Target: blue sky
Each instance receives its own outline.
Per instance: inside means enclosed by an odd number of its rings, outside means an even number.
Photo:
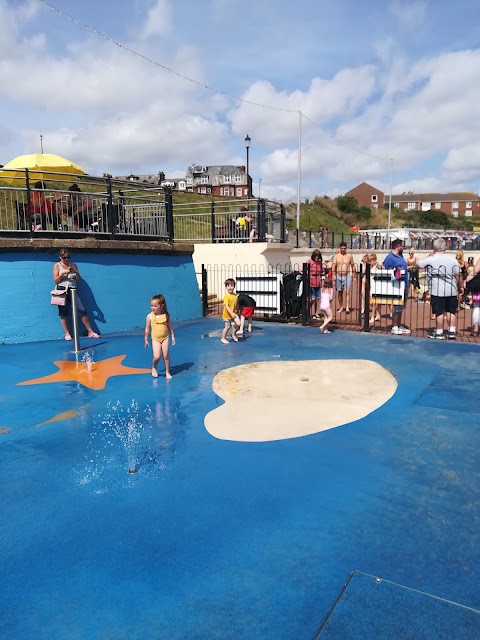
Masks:
[[[262,194],[286,200],[297,197],[299,115],[302,111],[302,196],[340,195],[364,180],[388,192],[393,165],[393,192],[466,190],[480,191],[480,27],[477,0],[386,1],[374,0],[244,0],[240,5],[232,0],[112,0],[52,1],[53,6],[159,64],[212,88],[207,89],[143,60],[64,17],[39,0],[0,0],[0,163],[4,164],[17,155],[39,151],[41,133],[45,151],[67,156],[93,174],[154,173],[162,169],[169,177],[185,175],[188,164],[245,164],[244,137],[251,136],[250,171],[255,187],[262,178]]]

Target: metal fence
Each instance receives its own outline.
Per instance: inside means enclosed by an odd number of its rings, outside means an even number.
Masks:
[[[216,243],[229,242],[285,242],[285,212],[283,205],[262,199],[250,199],[243,200],[230,200],[206,202],[175,204],[173,212],[175,235],[175,240]]]
[[[292,322],[319,327],[324,316],[316,306],[315,298],[311,294],[309,283],[310,277],[308,264],[265,266],[241,264],[220,265],[202,265],[201,282],[201,296],[204,315],[222,316],[225,280],[232,277],[236,282],[236,293],[247,293],[257,301],[255,319],[282,322]],[[403,305],[401,326],[408,327],[412,336],[425,337],[436,327],[436,318],[432,310],[429,290],[431,275],[425,270],[419,270],[410,281],[409,290],[405,292],[404,281],[396,279],[394,270],[378,269],[373,270],[361,264],[356,278],[352,278],[350,285],[349,307],[340,306],[339,293],[335,292],[331,305],[333,316],[333,327],[356,331],[390,333],[392,329],[392,319],[393,305]],[[480,315],[480,301],[474,301],[470,292],[466,291],[458,295],[458,309],[456,314],[457,340],[479,342],[479,337],[471,334],[474,323]],[[324,277],[333,275],[325,271]]]
[[[201,291],[203,315],[221,316],[223,308],[223,298],[225,294],[225,281],[231,277],[236,281],[236,293],[245,293],[254,298],[257,304],[254,316],[258,319],[280,321],[308,322],[308,311],[305,307],[308,303],[306,280],[307,274],[306,268],[293,266],[289,264],[272,266],[243,264],[227,265],[211,264],[213,265],[202,265],[201,280]]]
[[[369,251],[376,250],[381,251],[390,250],[390,243],[396,236],[390,234],[388,243],[386,233],[377,233],[373,230],[367,233],[355,233],[333,232],[322,233],[309,229],[290,229],[286,229],[286,236],[288,241],[293,243],[295,247],[327,249],[338,247],[341,242],[345,242],[348,248]],[[434,240],[438,237],[445,238],[449,250],[480,250],[480,234],[466,234],[460,236],[450,232],[439,231],[434,234],[410,233],[408,239],[405,239],[405,246],[417,250],[432,250]]]
[[[171,241],[200,242],[285,242],[285,212],[283,205],[262,199],[205,201],[196,202],[174,203],[171,188],[151,185],[133,185],[126,181],[116,181],[109,177],[101,178],[46,172],[41,173],[41,180],[30,180],[30,171],[13,172],[10,180],[0,180],[0,233],[28,235],[67,235],[93,233],[101,237],[143,236]]]

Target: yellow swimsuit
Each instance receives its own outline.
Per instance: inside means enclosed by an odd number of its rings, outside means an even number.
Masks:
[[[151,334],[152,340],[156,340],[161,343],[169,337],[169,332],[167,322],[167,315],[163,314],[156,316],[153,311],[151,314]]]

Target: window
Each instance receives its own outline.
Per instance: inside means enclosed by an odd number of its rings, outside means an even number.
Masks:
[[[408,210],[415,210],[416,208],[416,203],[414,202],[408,202],[407,209]]]
[[[189,177],[187,177],[187,185],[192,185],[193,183],[193,178]]]
[[[452,217],[454,218],[458,218],[458,211],[453,211],[452,213]]]
[[[201,184],[208,184],[209,180],[208,175],[206,176],[202,176],[201,179]]]
[[[211,189],[210,187],[207,187],[207,193],[210,194],[212,190]]]
[[[378,204],[373,204],[372,207],[374,209],[378,209]]]
[[[371,194],[371,202],[373,203],[377,203],[378,201],[378,196],[377,194],[373,194],[372,196]]]
[[[227,184],[231,184],[232,180],[231,179],[231,175],[224,175],[223,178],[224,183]]]
[[[470,209],[465,211],[465,217],[472,217],[472,210]]]
[[[236,196],[238,197],[242,197],[243,193],[243,189],[240,187],[241,188],[236,188]]]
[[[245,187],[244,190],[244,194],[247,198],[249,194],[248,193],[248,187]]]
[[[471,209],[472,207],[472,202],[466,202],[466,209]]]
[[[459,205],[459,203],[457,202],[452,202],[452,208],[454,209],[458,209]]]
[[[202,194],[206,194],[206,187],[201,187],[200,189],[200,193]]]
[[[221,196],[225,195],[224,194],[224,190],[223,187],[220,187],[219,194]]]
[[[440,208],[441,210],[441,202],[436,202],[435,205],[435,209],[439,210]]]
[[[223,191],[224,191],[224,196],[228,196],[230,195],[230,191],[228,187],[225,187]]]
[[[240,174],[236,174],[234,178],[235,179],[235,183],[241,183],[242,181],[242,175]]]
[[[431,210],[431,202],[422,202],[422,211],[427,211]]]

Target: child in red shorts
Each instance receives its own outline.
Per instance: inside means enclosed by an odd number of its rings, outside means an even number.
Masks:
[[[237,297],[237,311],[240,316],[240,326],[237,335],[243,336],[245,318],[247,318],[248,327],[247,329],[250,334],[252,331],[252,324],[254,312],[255,312],[256,304],[255,300],[250,296],[241,292]]]

